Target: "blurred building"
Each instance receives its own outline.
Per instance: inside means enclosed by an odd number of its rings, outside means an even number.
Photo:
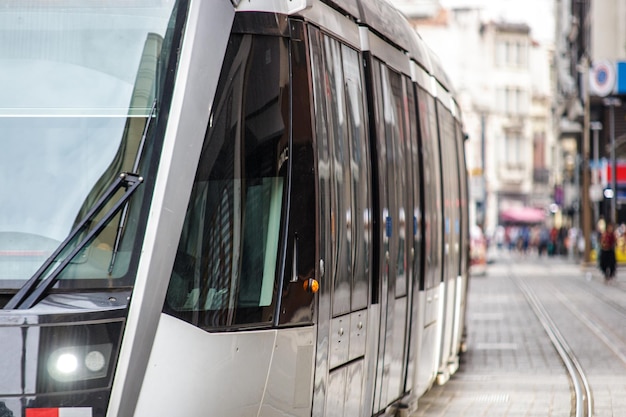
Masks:
[[[574,173],[579,177],[589,177],[588,184],[579,184],[576,199],[581,204],[572,208],[580,208],[581,214],[590,213],[582,226],[592,227],[600,217],[621,222],[626,221],[626,102],[626,24],[626,0],[604,0],[600,1],[580,0],[556,0],[557,14],[556,53],[555,116],[558,121],[557,132],[563,153],[574,156],[580,163],[574,167]],[[564,184],[568,181],[566,168]],[[614,178],[612,172],[618,172]]]
[[[471,198],[470,217],[490,234],[512,212],[520,213],[524,209],[538,208],[540,212],[546,213],[554,199],[555,182],[559,179],[555,170],[561,163],[556,150],[553,124],[551,79],[552,45],[543,45],[533,39],[530,27],[526,22],[503,21],[486,17],[483,9],[474,6],[445,9],[436,1],[395,0],[395,4],[407,15],[422,37],[440,57],[456,89],[469,139],[466,143],[470,176]],[[535,215],[538,210],[529,210]]]

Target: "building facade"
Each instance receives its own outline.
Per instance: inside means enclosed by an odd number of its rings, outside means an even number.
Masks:
[[[626,0],[556,0],[556,49],[555,57],[556,79],[554,92],[555,100],[555,124],[561,152],[575,155],[580,163],[574,168],[575,176],[583,178],[576,188],[581,227],[585,232],[585,240],[590,243],[596,225],[605,220],[626,223],[626,105],[626,24]],[[568,167],[564,166],[563,184],[568,184]]]
[[[529,25],[524,22],[511,22],[486,19],[482,9],[474,7],[434,8],[431,3],[421,14],[412,9],[405,9],[417,31],[433,48],[447,68],[458,94],[465,125],[469,138],[467,142],[468,168],[470,172],[471,201],[470,214],[473,222],[482,226],[487,234],[492,234],[508,212],[519,208],[532,209],[547,213],[552,201],[556,177],[553,168],[558,165],[552,123],[551,45],[542,45],[534,40]]]

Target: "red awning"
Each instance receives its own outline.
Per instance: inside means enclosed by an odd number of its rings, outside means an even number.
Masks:
[[[514,207],[502,211],[500,214],[501,221],[504,223],[519,223],[534,224],[543,222],[545,219],[545,210],[529,207]]]

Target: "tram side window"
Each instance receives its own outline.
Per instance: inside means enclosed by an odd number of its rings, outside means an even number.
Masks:
[[[448,109],[443,106],[440,102],[437,102],[437,111],[439,126],[443,169],[442,171],[444,206],[444,237],[446,246],[448,250],[445,262],[445,279],[454,279],[458,274],[458,254],[459,216],[456,201],[459,192],[458,187],[458,165],[456,155],[456,149],[454,133],[454,123],[452,115]]]
[[[367,307],[369,296],[369,283],[371,270],[370,237],[370,192],[366,118],[364,108],[360,57],[355,50],[311,28],[313,72],[315,100],[321,224],[329,230],[321,230],[322,243],[331,247],[322,248],[322,256],[325,256],[326,276],[332,279],[332,315],[336,316]],[[323,287],[322,291],[327,292],[331,289]]]
[[[412,183],[413,201],[413,212],[407,215],[413,215],[409,225],[409,230],[412,234],[414,254],[413,261],[412,281],[409,285],[419,284],[417,281],[421,275],[422,253],[422,243],[421,239],[422,233],[422,222],[421,191],[421,178],[419,168],[419,157],[418,153],[419,149],[417,141],[418,135],[418,129],[415,96],[413,85],[410,79],[406,79],[407,100],[410,138],[408,144],[410,151],[407,155],[411,160],[411,169],[408,177],[413,179]]]
[[[418,88],[418,101],[419,111],[423,169],[424,200],[425,256],[425,271],[423,289],[430,289],[438,285],[441,279],[442,255],[440,234],[442,229],[441,222],[441,212],[442,208],[441,199],[441,184],[440,161],[435,104],[435,99],[423,89]]]
[[[327,103],[327,113],[330,129],[329,136],[332,173],[331,200],[332,213],[334,228],[331,234],[332,249],[335,268],[333,272],[334,291],[333,300],[333,314],[338,315],[350,311],[351,284],[352,272],[351,258],[352,230],[349,226],[349,219],[351,215],[351,183],[349,166],[343,163],[349,158],[347,121],[345,115],[346,110],[341,48],[339,42],[324,36],[324,52],[327,90],[332,98]]]
[[[461,272],[462,276],[467,276],[467,269],[469,268],[468,259],[469,253],[468,249],[469,247],[469,235],[468,201],[467,169],[464,151],[464,143],[462,127],[460,123],[456,121],[456,140],[457,152],[459,171],[460,197],[457,204],[461,214],[461,240],[460,244],[461,252]]]
[[[346,110],[348,130],[350,141],[350,162],[351,192],[351,213],[352,233],[353,275],[351,309],[353,311],[367,307],[369,296],[369,285],[371,269],[370,264],[372,255],[370,246],[371,238],[370,215],[371,205],[369,156],[367,132],[367,117],[365,116],[364,97],[360,58],[357,52],[344,45],[342,51],[346,93]]]
[[[408,112],[406,92],[403,87],[406,77],[389,70],[389,80],[394,103],[396,129],[394,129],[395,136],[394,141],[395,154],[394,156],[395,168],[396,198],[398,224],[396,264],[397,278],[395,293],[396,297],[400,297],[406,295],[407,291],[407,268],[408,263],[406,247],[407,225],[410,224],[407,211],[408,205],[408,192],[406,172],[408,151],[407,144],[409,131],[408,122]]]
[[[272,321],[285,177],[289,116],[286,112],[289,72],[281,63],[287,56],[287,45],[283,39],[265,36],[233,35],[228,47],[199,163],[166,299],[165,311],[203,328],[209,328],[268,322]]]

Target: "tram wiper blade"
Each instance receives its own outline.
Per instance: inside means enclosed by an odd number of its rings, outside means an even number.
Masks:
[[[156,116],[158,102],[156,98],[153,101],[151,109],[145,124],[141,139],[133,166],[133,172],[139,172],[140,163],[143,156],[143,151],[148,135],[148,133],[152,125],[152,121]],[[124,208],[120,217],[119,223],[116,234],[111,258],[108,270],[110,276],[112,274],[124,232],[128,213],[128,204]]]
[[[28,309],[38,303],[49,289],[56,283],[61,273],[74,257],[104,229],[108,223],[119,211],[144,179],[135,173],[122,173],[108,189],[67,237],[37,271],[20,289],[3,308],[6,310],[11,309]],[[105,214],[91,230],[50,274],[44,279],[45,274],[57,258],[84,229],[110,200],[121,187],[125,188],[125,192]]]

